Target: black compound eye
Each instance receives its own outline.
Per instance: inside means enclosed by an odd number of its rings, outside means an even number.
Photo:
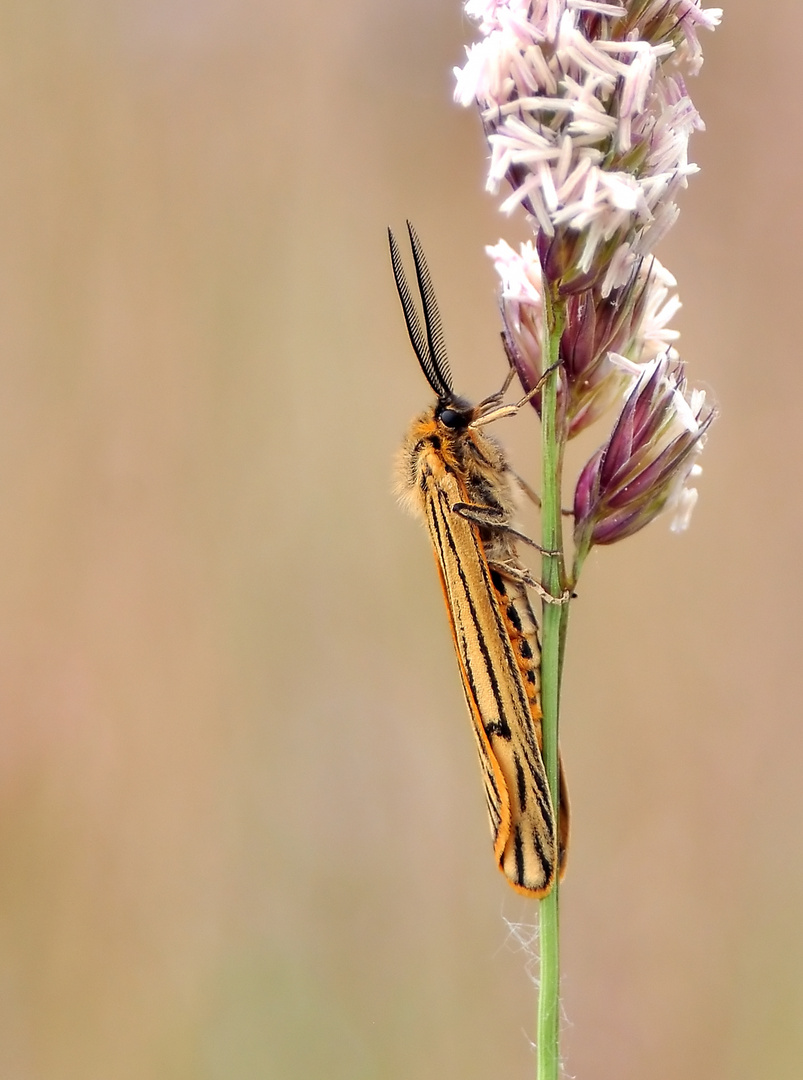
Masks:
[[[452,409],[447,408],[440,411],[439,419],[447,428],[456,428],[460,426],[464,423],[464,417],[458,412]]]

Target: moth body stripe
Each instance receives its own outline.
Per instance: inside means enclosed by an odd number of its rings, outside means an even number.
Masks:
[[[512,732],[510,728],[504,720],[499,719],[485,722],[483,726],[489,737],[494,736],[508,742],[512,739]]]
[[[525,880],[524,855],[522,838],[520,829],[517,826],[514,836],[514,844],[516,875],[519,880]]]
[[[520,760],[517,758],[515,762],[516,770],[516,778],[519,802],[523,810],[526,809],[527,801],[527,788],[525,775]]]

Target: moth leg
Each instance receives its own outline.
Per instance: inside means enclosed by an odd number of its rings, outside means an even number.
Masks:
[[[452,511],[467,520],[479,525],[499,530],[512,539],[519,541],[535,548],[544,555],[555,555],[559,553],[545,549],[531,538],[513,528],[507,524],[508,519],[502,510],[495,507],[483,506],[459,502],[452,505]]]
[[[479,404],[478,409],[479,414],[469,427],[474,429],[502,418],[514,415],[539,392],[553,371],[562,366],[563,361],[559,360],[545,370],[536,383],[518,402],[505,406],[500,404],[501,398],[512,380],[514,371],[518,373],[521,369],[516,362],[516,348],[511,338],[503,331],[502,340],[510,367],[509,373],[502,390],[499,395],[494,395]]]
[[[540,509],[542,504],[540,496],[535,491],[521,476],[508,466],[507,471],[525,495],[532,501],[534,505]]]
[[[552,596],[531,574],[528,569],[520,564],[508,561],[503,563],[494,562],[489,560],[488,564],[490,568],[506,578],[534,589],[544,602],[554,604],[566,604],[574,595],[566,588],[560,597]]]
[[[540,496],[535,491],[521,476],[508,466],[507,471],[526,496],[540,509],[542,504]],[[561,515],[568,517],[573,517],[574,513],[573,509],[561,508]]]
[[[515,368],[511,365],[500,390],[486,398],[478,404],[478,410],[480,414],[491,413],[496,417],[503,398],[516,374]],[[500,415],[512,415],[508,412],[504,412]]]
[[[457,502],[451,505],[451,511],[462,517],[477,524],[490,527],[508,529],[508,518],[504,510],[499,507],[461,502]]]
[[[469,425],[472,430],[506,417],[516,415],[527,402],[538,393],[551,372],[561,365],[561,360],[546,370],[535,386],[518,401],[508,405],[500,405],[497,395],[487,399],[478,406],[479,415]]]

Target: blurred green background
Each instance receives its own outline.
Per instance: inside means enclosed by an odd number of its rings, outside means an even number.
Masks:
[[[430,400],[404,334],[386,253],[385,227],[415,221],[430,258],[458,388],[476,399],[497,386],[505,369],[487,243],[527,235],[482,192],[485,151],[476,115],[451,104],[452,70],[473,34],[457,3],[260,4],[253,0],[9,0],[0,6],[0,1070],[2,1080],[411,1080],[483,1080],[533,1076],[534,992],[506,921],[534,922],[533,907],[509,890],[493,865],[479,775],[427,538],[394,504],[391,458],[411,416]],[[574,807],[573,851],[563,894],[566,1071],[580,1080],[799,1080],[803,1053],[803,893],[800,689],[801,391],[798,334],[803,168],[798,73],[803,62],[798,3],[730,2],[692,93],[709,127],[691,146],[702,171],[683,198],[681,221],[658,253],[680,280],[682,347],[693,382],[712,387],[722,410],[704,457],[701,497],[689,534],[673,537],[663,522],[588,561],[571,619],[562,741]],[[536,427],[530,414],[499,426],[518,468],[537,484]]]

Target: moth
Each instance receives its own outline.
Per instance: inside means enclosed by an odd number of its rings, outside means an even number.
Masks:
[[[488,423],[516,412],[531,395],[514,405],[501,404],[513,376],[512,367],[501,390],[474,406],[455,394],[435,295],[421,244],[411,224],[407,223],[423,314],[423,325],[413,300],[396,239],[388,229],[392,268],[411,343],[437,401],[413,420],[397,459],[397,490],[405,506],[425,522],[431,539],[481,767],[496,862],[512,886],[520,892],[540,899],[552,889],[556,873],[563,873],[569,828],[568,801],[561,766],[559,824],[556,820],[542,756],[542,713],[540,701],[540,640],[526,587],[545,593],[517,557],[517,542],[529,541],[512,527],[517,485],[525,486],[510,469],[500,445],[483,430]]]

